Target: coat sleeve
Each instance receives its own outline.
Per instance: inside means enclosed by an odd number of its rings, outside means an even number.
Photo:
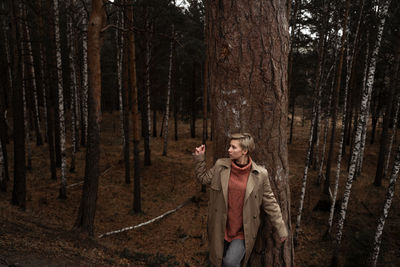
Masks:
[[[195,174],[198,180],[203,184],[210,184],[215,170],[216,169],[216,165],[215,165],[209,170],[207,170],[205,159],[205,155],[203,154],[197,155],[193,154],[193,157],[195,165]]]
[[[276,229],[280,238],[289,236],[288,235],[288,234],[285,223],[283,220],[281,210],[277,202],[273,192],[271,188],[268,176],[267,172],[263,182],[264,191],[263,194],[263,199],[262,203],[264,211],[266,212],[270,219],[273,225]]]

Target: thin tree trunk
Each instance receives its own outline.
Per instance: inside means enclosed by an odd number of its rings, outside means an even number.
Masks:
[[[71,129],[72,147],[70,172],[75,172],[75,162],[77,146],[76,131],[76,123],[77,119],[76,108],[76,104],[77,84],[76,77],[75,60],[74,62],[75,54],[75,49],[74,44],[75,36],[75,32],[73,28],[74,12],[72,12],[75,5],[74,0],[69,0],[70,14],[71,15],[67,17],[68,21],[67,28],[68,26],[68,44],[70,49],[69,52],[69,57],[70,79],[70,93],[71,99],[70,103],[71,103],[70,109],[71,117]]]
[[[342,30],[343,32],[341,40],[341,51],[340,49],[338,68],[336,74],[336,87],[333,94],[333,98],[331,116],[331,131],[330,146],[328,154],[326,169],[325,179],[323,193],[328,200],[329,198],[329,203],[331,203],[330,194],[330,181],[331,165],[333,157],[333,153],[335,141],[337,118],[338,101],[341,82],[343,60],[346,42],[346,35],[347,27],[350,5],[350,0],[346,0],[346,10],[343,21],[343,25]]]
[[[139,122],[138,99],[138,93],[136,73],[135,36],[132,30],[129,35],[130,68],[130,72],[132,93],[132,122],[133,134],[133,138],[134,172],[134,184],[133,209],[136,213],[141,212],[141,197],[140,174],[140,166],[139,143],[140,139]],[[133,7],[130,7],[130,18],[132,26],[131,28],[133,29],[134,19],[134,11]]]
[[[296,222],[295,234],[293,240],[296,247],[298,243],[298,236],[300,232],[301,228],[301,218],[303,209],[307,183],[308,174],[308,170],[310,165],[311,157],[310,158],[311,153],[312,145],[314,137],[314,128],[316,123],[315,123],[317,119],[317,114],[316,109],[317,111],[318,100],[314,98],[314,103],[312,112],[312,116],[310,130],[309,138],[308,147],[306,154],[304,171],[303,175],[300,200],[298,212]],[[321,90],[320,86],[317,90]],[[318,92],[317,96],[320,93]]]
[[[164,139],[163,156],[167,156],[168,136],[168,126],[169,120],[170,100],[171,90],[172,76],[173,56],[174,46],[174,42],[175,34],[174,23],[172,26],[171,41],[170,46],[169,67],[168,83],[167,96],[166,108],[165,117],[165,122]]]
[[[157,137],[157,112],[154,107],[153,112],[153,137]],[[163,134],[163,130],[164,122],[163,120],[162,126],[160,132],[160,136],[161,138]],[[165,119],[165,116],[164,117]]]
[[[25,132],[23,106],[23,97],[21,68],[21,63],[22,63],[20,51],[18,50],[19,45],[15,45],[12,48],[13,61],[12,59],[12,72],[13,76],[12,83],[13,92],[12,96],[13,116],[14,130],[13,128],[14,146],[14,182],[11,203],[25,210],[26,204],[26,175],[25,152]],[[20,1],[9,0],[9,5],[11,9],[10,15],[11,19],[11,34],[15,44],[19,44],[20,44],[21,34],[19,24],[18,5]]]
[[[177,141],[178,141],[178,102],[177,89],[176,87],[173,94],[174,96],[174,140]]]
[[[46,83],[43,83],[44,89],[46,93],[46,108],[47,116],[46,114],[47,122],[47,140],[49,151],[50,168],[51,174],[51,179],[56,181],[57,177],[56,169],[55,142],[55,138],[54,133],[55,129],[54,124],[55,126],[55,114],[54,109],[55,111],[54,100],[54,90],[50,90],[50,85]],[[48,66],[47,61],[43,57],[43,68],[47,70]],[[46,72],[49,73],[49,71]]]
[[[370,266],[376,266],[380,249],[382,234],[384,228],[385,222],[389,212],[395,191],[395,185],[399,174],[400,166],[400,145],[399,147],[396,156],[390,179],[385,201],[384,204],[381,215],[378,221],[378,225],[375,234],[374,241],[373,250],[370,256]]]
[[[144,119],[144,148],[145,152],[144,159],[144,165],[148,166],[151,165],[151,161],[150,138],[150,120],[151,122],[150,115],[150,72],[151,52],[152,26],[150,26],[147,17],[146,26],[147,33],[146,36],[146,74],[145,101],[144,105],[145,105],[143,117]]]
[[[369,63],[369,67],[367,83],[366,90],[364,90],[362,96],[360,114],[359,119],[357,123],[357,129],[355,139],[355,143],[352,155],[349,173],[344,191],[344,195],[342,203],[341,208],[338,224],[338,228],[336,236],[336,244],[333,256],[332,262],[333,266],[338,264],[338,258],[343,232],[343,228],[349,199],[351,191],[352,183],[355,173],[357,156],[360,151],[361,143],[361,139],[362,129],[365,124],[369,112],[367,103],[370,97],[372,91],[375,73],[376,63],[377,58],[380,47],[386,16],[388,12],[388,8],[391,0],[387,0],[383,2],[383,6],[380,15],[378,25],[378,31],[376,40],[374,45],[372,54]]]
[[[63,84],[62,68],[61,47],[60,39],[59,16],[59,4],[58,0],[53,0],[54,7],[55,29],[56,47],[57,69],[57,78],[58,100],[58,112],[60,128],[60,141],[61,163],[61,181],[59,195],[59,199],[65,199],[67,196],[66,185],[67,187],[66,172],[66,155],[65,140],[66,142],[65,133],[65,120],[64,107]]]
[[[125,34],[119,31],[117,31],[116,46],[117,44],[117,69],[118,89],[119,109],[121,134],[122,146],[125,147],[125,141],[126,143],[124,131],[123,100],[122,96],[123,84],[122,82],[123,78],[123,74],[122,69],[123,63],[124,45],[124,36]],[[125,23],[124,22],[124,13],[122,12],[118,12],[118,21],[117,23],[120,28],[124,27]]]
[[[87,34],[88,28],[87,18],[87,14],[84,8],[82,10],[82,24],[84,28],[83,30],[82,43],[83,52],[82,59],[83,59],[82,66],[83,85],[82,100],[83,104],[82,105],[82,124],[81,145],[86,146],[88,135],[88,78],[88,38]]]
[[[394,66],[392,74],[391,85],[388,84],[389,89],[390,93],[387,98],[386,104],[385,118],[384,116],[383,126],[380,143],[380,148],[376,173],[374,184],[376,186],[381,186],[382,182],[382,178],[384,177],[384,168],[385,158],[388,153],[390,154],[390,150],[387,150],[388,136],[388,132],[391,116],[392,106],[393,100],[398,83],[397,80],[399,71],[400,53],[400,35],[398,36]]]
[[[88,51],[88,65],[90,69],[90,86],[88,92],[88,128],[91,134],[88,134],[85,171],[85,175],[81,201],[75,227],[78,228],[92,236],[94,232],[94,222],[96,207],[98,189],[99,175],[100,137],[101,105],[101,65],[100,56],[102,41],[101,31],[106,21],[106,14],[104,4],[102,0],[92,0],[92,11],[88,25],[88,45],[90,48]]]
[[[123,85],[122,92],[123,114],[123,126],[124,144],[123,148],[124,152],[125,172],[125,183],[130,185],[130,144],[129,139],[130,141],[129,132],[129,115],[130,111],[129,110],[129,68],[130,64],[129,51],[130,44],[124,41],[124,50],[122,55],[123,59]],[[129,16],[128,10],[125,10],[125,16]]]
[[[7,88],[4,86],[0,88],[0,142],[2,145],[1,149],[2,157],[3,171],[4,171],[3,175],[3,179],[0,183],[0,190],[6,191],[7,187],[7,182],[9,181],[8,162],[7,144],[8,134],[8,128],[6,122],[6,108],[7,102],[5,97]],[[5,23],[2,18],[2,25],[1,25],[4,36],[4,44],[6,52],[8,84],[12,89],[12,77],[10,56],[8,36],[6,32]],[[6,3],[2,3],[3,6]]]
[[[40,36],[41,40],[39,43],[39,47],[40,67],[40,71],[41,69],[40,76],[41,77],[40,82],[41,86],[39,87],[42,89],[43,103],[43,109],[44,124],[45,138],[45,142],[48,142],[48,134],[47,136],[48,128],[47,107],[47,103],[45,79],[45,63],[44,54],[45,56],[44,50],[43,43],[45,39],[45,34],[43,21],[43,17],[39,15],[39,24]],[[42,1],[38,0],[38,5],[41,10],[42,7]]]
[[[21,58],[21,62],[20,69],[21,67],[22,85],[22,92],[23,110],[24,116],[25,138],[25,143],[27,150],[27,170],[32,170],[32,154],[30,141],[29,120],[27,107],[26,94],[26,81],[27,81],[25,69],[26,65],[25,58],[24,36],[23,35],[24,31],[22,23],[19,23],[19,30],[21,34],[20,50],[22,53]],[[21,18],[19,19],[25,19],[25,11],[24,6],[22,2],[20,2],[19,7],[19,13],[21,14]]]
[[[399,112],[400,106],[400,95],[398,94],[396,98],[396,103],[395,114],[393,118],[392,134],[389,141],[388,154],[387,158],[386,159],[385,167],[383,177],[386,177],[387,175],[387,170],[388,170],[391,157],[393,141],[397,131],[397,125]]]
[[[193,61],[192,79],[191,98],[191,119],[190,124],[191,138],[195,138],[196,134],[196,124],[195,126],[196,120],[196,103],[195,99],[196,95],[196,62]]]
[[[36,144],[39,146],[43,145],[41,130],[40,121],[40,117],[38,103],[37,88],[36,75],[34,65],[32,46],[32,43],[30,35],[30,31],[27,23],[25,23],[25,29],[26,39],[27,49],[29,64],[29,68],[32,80],[33,99],[34,105],[34,119],[35,117],[34,123],[36,135]],[[25,18],[26,16],[26,9],[24,8]]]
[[[364,155],[365,144],[366,140],[366,136],[368,129],[369,113],[371,102],[372,92],[370,93],[368,97],[367,104],[366,102],[367,107],[366,108],[368,111],[367,115],[365,119],[365,122],[362,127],[362,131],[360,145],[360,152],[357,159],[356,164],[355,177],[357,177],[361,174]],[[367,86],[367,82],[369,73],[370,63],[368,65],[368,54],[370,53],[366,53],[366,63],[364,72],[363,87],[363,91],[365,91]],[[369,51],[369,44],[367,44],[367,51]]]

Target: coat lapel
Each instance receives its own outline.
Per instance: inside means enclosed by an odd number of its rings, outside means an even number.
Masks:
[[[245,204],[247,200],[253,190],[256,183],[255,182],[255,178],[254,176],[256,175],[252,170],[249,175],[248,181],[247,183],[245,195],[244,202]]]
[[[245,204],[247,200],[250,195],[254,189],[255,185],[257,184],[256,182],[258,178],[259,169],[258,165],[253,162],[252,163],[252,167],[249,176],[246,188],[246,189],[244,201]]]
[[[230,174],[231,169],[230,166],[222,170],[221,175],[221,184],[225,201],[226,211],[228,207],[228,186]]]

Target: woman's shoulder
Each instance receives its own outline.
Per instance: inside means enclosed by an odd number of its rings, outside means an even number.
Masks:
[[[267,169],[262,165],[260,165],[256,164],[253,160],[252,165],[252,169],[257,172],[264,175],[268,176],[268,173]]]
[[[229,158],[219,158],[218,160],[217,158],[217,162],[216,160],[215,166],[219,166],[230,167],[231,163],[231,159]]]

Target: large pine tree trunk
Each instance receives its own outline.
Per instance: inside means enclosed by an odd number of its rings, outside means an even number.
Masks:
[[[169,120],[170,100],[171,90],[172,76],[173,56],[175,32],[174,25],[172,25],[172,30],[170,47],[169,64],[168,82],[167,93],[166,109],[165,116],[165,121],[164,126],[165,124],[164,135],[164,143],[162,156],[167,156],[168,136],[168,126]]]
[[[207,40],[209,66],[209,81],[212,103],[213,131],[215,158],[226,157],[229,134],[236,132],[250,132],[256,138],[257,148],[253,156],[254,161],[266,167],[269,171],[271,184],[277,200],[281,207],[283,217],[290,234],[291,230],[290,219],[290,194],[288,176],[287,143],[286,129],[287,123],[287,70],[289,47],[289,38],[286,3],[281,1],[255,1],[251,2],[240,0],[232,2],[226,1],[207,1],[209,21]],[[269,220],[265,219],[264,223],[260,228],[256,243],[249,261],[250,266],[293,266],[294,255],[291,237],[281,246]]]
[[[101,67],[100,56],[102,41],[101,31],[106,21],[106,16],[105,7],[102,0],[92,0],[92,11],[88,25],[88,47],[91,47],[88,51],[88,66],[90,71],[89,79],[90,85],[88,93],[88,126],[89,134],[88,134],[84,183],[83,187],[82,196],[77,219],[75,225],[78,228],[92,236],[94,232],[94,222],[96,207],[98,189],[99,175],[100,137],[101,105]]]
[[[12,64],[12,75],[13,73],[12,84],[13,93],[12,98],[13,116],[14,130],[13,128],[14,145],[14,180],[12,196],[12,204],[18,206],[24,210],[26,206],[26,174],[25,151],[25,128],[24,123],[23,100],[21,65],[22,64],[20,51],[18,50],[19,45],[16,45],[11,48],[13,57]],[[11,31],[12,38],[15,44],[20,44],[21,33],[19,30],[19,26],[18,4],[21,4],[20,1],[9,0],[9,5],[11,9],[10,15],[11,19]]]
[[[54,7],[55,29],[56,56],[57,64],[57,79],[58,101],[58,106],[59,130],[60,141],[61,163],[61,181],[59,194],[59,198],[64,199],[67,197],[66,184],[67,186],[66,173],[66,151],[65,144],[66,140],[65,131],[65,120],[64,107],[63,84],[62,66],[61,47],[60,35],[59,18],[59,0],[53,0]]]
[[[389,5],[391,0],[385,0],[379,14],[378,31],[372,54],[369,63],[367,83],[366,87],[362,94],[360,115],[357,124],[357,128],[354,143],[355,143],[351,159],[349,172],[344,191],[344,195],[341,207],[338,223],[338,228],[336,236],[336,244],[334,252],[332,264],[338,264],[338,257],[343,233],[343,229],[346,213],[351,191],[352,184],[356,168],[357,157],[360,152],[362,129],[365,123],[369,113],[368,106],[368,102],[372,91],[375,73],[376,63],[377,58],[381,43],[385,21]]]

